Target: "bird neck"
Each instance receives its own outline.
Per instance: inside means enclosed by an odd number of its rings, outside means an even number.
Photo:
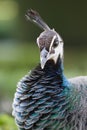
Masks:
[[[64,71],[63,64],[63,60],[59,57],[56,64],[55,64],[53,60],[49,60],[46,64],[44,69],[49,75],[49,73],[53,75],[58,75],[62,76],[63,74],[63,69]]]
[[[49,77],[47,76],[54,77],[55,80],[57,77],[57,81],[59,82],[59,85],[61,81],[61,86],[66,87],[67,86],[68,88],[70,84],[69,83],[63,72],[64,69],[63,64],[63,60],[59,57],[57,62],[55,65],[54,61],[51,60],[47,62],[44,69],[45,75],[45,76]]]

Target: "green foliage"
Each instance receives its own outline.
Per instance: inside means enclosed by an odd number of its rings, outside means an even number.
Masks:
[[[32,45],[28,45],[24,43],[25,44],[19,44],[13,45],[15,44],[0,45],[0,91],[1,89],[0,94],[0,96],[4,94],[4,96],[9,95],[11,97],[12,97],[14,92],[15,92],[17,82],[18,82],[21,77],[22,77],[29,72],[31,68],[35,66],[35,64],[37,64],[39,60],[39,53],[38,49],[33,42]]]
[[[15,122],[13,118],[7,115],[0,115],[0,130],[18,130],[16,124],[15,126]]]

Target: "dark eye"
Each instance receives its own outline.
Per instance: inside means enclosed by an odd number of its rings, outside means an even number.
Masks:
[[[53,44],[53,47],[56,48],[58,46],[59,42],[55,40]]]

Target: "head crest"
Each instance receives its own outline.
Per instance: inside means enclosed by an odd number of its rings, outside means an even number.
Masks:
[[[30,9],[31,10],[28,10],[25,16],[26,16],[27,20],[29,20],[37,24],[41,29],[46,30],[50,30],[49,26],[45,23],[39,14],[39,13],[34,10]]]

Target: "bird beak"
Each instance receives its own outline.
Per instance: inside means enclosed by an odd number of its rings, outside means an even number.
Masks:
[[[40,56],[41,68],[44,69],[46,63],[49,59],[53,59],[52,55],[51,57],[51,52],[49,52],[45,49],[44,49],[40,52]],[[54,53],[53,51],[52,54]],[[55,62],[55,61],[54,60],[54,62]]]
[[[44,48],[40,53],[40,59],[41,63],[41,67],[43,70],[46,63],[48,58],[47,59],[48,55],[48,51]]]

